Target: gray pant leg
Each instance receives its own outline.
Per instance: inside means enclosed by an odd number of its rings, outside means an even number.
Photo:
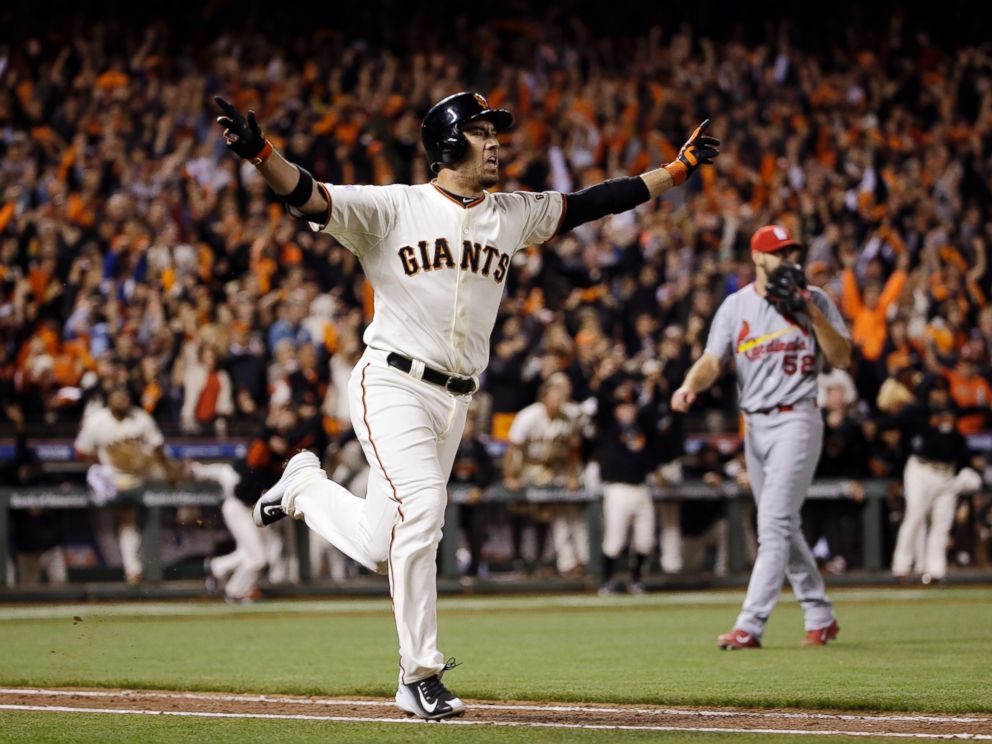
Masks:
[[[822,444],[822,423],[817,409],[811,408],[790,413],[749,418],[746,446],[746,458],[758,512],[758,553],[743,606],[734,626],[760,637],[770,614],[777,603],[784,578],[788,575],[807,615],[807,627],[820,627],[829,624],[832,614],[816,564],[801,534],[799,512],[810,484]],[[829,619],[821,623],[824,613]]]
[[[802,475],[801,487],[796,493],[795,511],[797,516],[795,528],[791,536],[789,558],[786,570],[786,576],[804,612],[804,630],[814,630],[829,626],[834,619],[833,606],[826,594],[823,578],[801,529],[800,515],[802,506],[812,480],[822,447],[822,420],[817,410],[811,412],[816,421],[809,421],[813,438],[810,442],[809,458],[805,464],[807,472]]]

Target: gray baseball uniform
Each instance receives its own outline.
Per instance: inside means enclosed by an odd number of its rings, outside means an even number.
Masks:
[[[823,422],[816,404],[817,378],[822,356],[808,316],[784,317],[749,284],[724,300],[715,316],[705,351],[726,361],[732,358],[736,364],[740,405],[746,415],[745,458],[758,513],[758,553],[743,607],[734,626],[759,638],[781,592],[783,576],[787,577],[804,611],[806,631],[828,627],[834,619],[832,603],[826,595],[823,580],[800,528],[800,510],[810,485],[821,450]],[[836,307],[826,294],[814,286],[811,298],[841,335],[849,335]]]

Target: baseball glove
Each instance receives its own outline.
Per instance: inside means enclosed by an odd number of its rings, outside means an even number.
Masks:
[[[122,472],[137,476],[147,476],[154,466],[156,461],[153,453],[147,450],[143,444],[134,440],[123,440],[107,445],[107,453],[111,466]]]
[[[810,293],[806,286],[805,276],[801,267],[797,264],[782,263],[769,274],[766,284],[766,298],[782,315],[798,313],[805,309],[810,297]]]

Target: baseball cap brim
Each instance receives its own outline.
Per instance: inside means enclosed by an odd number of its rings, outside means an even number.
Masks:
[[[756,252],[771,253],[779,251],[792,246],[801,247],[800,243],[793,238],[789,231],[781,226],[772,224],[758,229],[751,238],[750,245],[751,250]]]
[[[791,239],[772,246],[768,246],[756,249],[759,252],[771,253],[778,252],[790,247],[802,247],[798,241],[792,240]]]
[[[486,119],[492,122],[498,132],[502,132],[510,128],[513,123],[513,115],[508,111],[504,109],[488,109],[469,119],[467,121],[479,119]]]

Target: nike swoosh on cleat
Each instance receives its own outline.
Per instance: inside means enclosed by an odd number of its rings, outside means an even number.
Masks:
[[[281,505],[271,505],[263,507],[262,512],[266,517],[280,516],[283,512]]]
[[[438,700],[431,704],[429,704],[424,696],[422,691],[418,688],[417,693],[421,705],[427,713],[433,714],[437,708]]]

